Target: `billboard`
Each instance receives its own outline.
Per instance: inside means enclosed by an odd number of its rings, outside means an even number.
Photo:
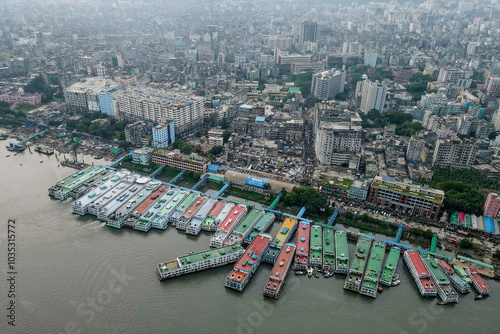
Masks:
[[[251,177],[248,177],[245,182],[245,184],[252,186],[254,186],[262,188],[265,187],[263,186],[269,182],[267,181]]]

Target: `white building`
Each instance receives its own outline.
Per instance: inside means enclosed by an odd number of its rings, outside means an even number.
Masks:
[[[360,98],[360,102],[359,109],[366,114],[369,110],[376,109],[382,113],[384,110],[385,101],[387,93],[387,86],[377,80],[378,81],[373,82],[367,79],[366,80],[357,82],[356,93],[356,97]]]
[[[455,136],[450,139],[438,140],[437,139],[432,162],[432,166],[447,166],[459,168],[470,168],[474,162],[478,147],[473,141],[463,141]]]
[[[445,82],[454,84],[458,84],[461,88],[461,89],[465,89],[469,88],[472,82],[472,76],[473,72],[471,71],[454,68],[448,67],[450,68],[442,68],[439,73],[437,82]]]
[[[160,124],[152,128],[153,141],[152,144],[154,148],[166,148],[175,142],[175,122],[171,121],[165,124]]]
[[[425,146],[425,141],[422,139],[412,138],[408,145],[408,147],[406,153],[406,158],[408,162],[417,161],[422,161],[422,154],[424,150]]]
[[[195,132],[204,125],[204,98],[192,94],[176,91],[171,91],[159,90],[148,88],[135,88],[123,91],[115,96],[115,108],[117,119],[121,120],[125,119],[130,121],[137,120],[149,120],[155,122],[162,123],[168,120],[173,120],[176,134],[186,135]]]
[[[314,74],[312,78],[311,88],[311,92],[313,96],[317,97],[322,100],[327,100],[327,99],[335,97],[335,95],[344,91],[346,72],[342,70],[331,69],[329,70]]]
[[[135,149],[132,153],[132,162],[138,164],[144,165],[148,165],[151,161],[151,152],[145,149]]]
[[[106,88],[117,87],[117,83],[110,79],[100,78],[88,78],[84,80],[76,83],[64,89],[64,95],[65,101],[69,109],[73,111],[87,111],[92,112],[101,110],[99,102],[99,92]]]
[[[374,68],[376,67],[378,55],[378,51],[376,50],[365,50],[364,61],[364,65],[370,66]]]

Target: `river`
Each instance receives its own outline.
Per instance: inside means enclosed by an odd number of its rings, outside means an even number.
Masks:
[[[447,306],[435,305],[439,298],[427,299],[421,297],[401,257],[397,271],[400,275],[401,284],[396,287],[386,288],[375,300],[343,289],[345,276],[339,275],[328,279],[289,275],[279,301],[263,298],[263,289],[271,269],[270,265],[263,263],[242,294],[224,287],[225,278],[231,269],[230,265],[161,282],[157,278],[155,270],[157,264],[194,251],[208,249],[210,234],[203,231],[199,236],[188,236],[170,226],[166,231],[151,230],[145,233],[125,228],[118,230],[107,226],[92,216],[81,217],[71,214],[70,199],[63,202],[49,198],[47,188],[75,171],[65,167],[59,167],[56,158],[26,151],[15,156],[4,149],[0,159],[0,204],[3,221],[0,236],[2,251],[0,263],[5,276],[7,265],[7,219],[16,219],[16,327],[9,326],[6,319],[8,298],[6,279],[2,277],[0,305],[3,312],[0,333],[219,333],[304,333],[312,331],[323,333],[348,331],[356,333],[382,333],[495,332],[500,324],[497,308],[500,302],[500,282],[487,280],[493,295],[481,301],[474,301],[474,293],[460,296],[458,304]],[[349,246],[351,255],[355,246],[351,242]],[[85,157],[86,162],[92,161],[90,157]]]

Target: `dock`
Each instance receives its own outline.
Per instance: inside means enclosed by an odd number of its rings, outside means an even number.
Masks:
[[[178,206],[188,194],[188,191],[175,189],[175,193],[172,199],[166,203],[166,205],[162,208],[158,212],[152,219],[152,227],[155,228],[165,230],[168,226],[168,222],[170,217],[174,212]]]
[[[490,294],[490,289],[483,279],[480,275],[477,269],[469,267],[465,269],[472,282],[472,284],[479,294],[484,296]]]
[[[179,205],[171,216],[169,220],[172,224],[176,223],[175,224],[179,223],[182,216],[194,202],[198,200],[200,194],[189,192],[187,196]],[[182,230],[186,229],[184,224],[178,224],[181,226],[177,229],[182,229]]]

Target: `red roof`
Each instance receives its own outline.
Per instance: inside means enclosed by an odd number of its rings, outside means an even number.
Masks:
[[[301,255],[302,256],[308,256],[309,251],[310,231],[310,225],[309,223],[301,222],[299,225],[297,233],[296,250],[297,248],[296,254],[297,256]],[[306,240],[302,241],[302,239],[303,238]],[[300,249],[304,249],[303,251]]]
[[[461,220],[465,220],[465,213],[461,211],[460,211],[458,215],[458,219]]]
[[[226,203],[222,201],[218,201],[216,205],[214,207],[210,212],[208,216],[210,217],[214,217],[215,218],[219,213],[222,209],[223,207]]]
[[[429,275],[429,273],[425,265],[420,256],[417,252],[413,251],[408,251],[409,258],[416,270],[419,275]]]
[[[188,218],[192,217],[197,210],[202,206],[207,199],[206,197],[200,197],[202,198],[198,198],[186,211],[183,215],[184,217]]]
[[[244,271],[248,271],[253,266],[247,262],[251,261],[255,261],[257,257],[259,257],[262,252],[271,241],[271,237],[264,235],[256,235],[258,236],[254,239],[245,252],[240,258],[233,268],[240,269]]]
[[[168,187],[162,185],[158,188],[152,193],[140,204],[138,206],[134,211],[134,215],[137,211],[140,215],[156,201],[159,199],[159,198]]]
[[[474,279],[483,290],[490,291],[490,289],[483,279],[479,274],[476,269],[472,268],[469,268],[470,274],[471,272],[472,279]]]
[[[231,212],[224,220],[220,225],[218,228],[218,230],[229,232],[236,221],[243,213],[243,212],[246,208],[246,207],[242,205],[238,205],[233,208]]]
[[[271,272],[270,279],[278,280],[282,280],[288,266],[293,257],[295,250],[295,246],[288,244],[284,245],[279,254],[275,264]],[[290,250],[287,252],[288,248]]]

